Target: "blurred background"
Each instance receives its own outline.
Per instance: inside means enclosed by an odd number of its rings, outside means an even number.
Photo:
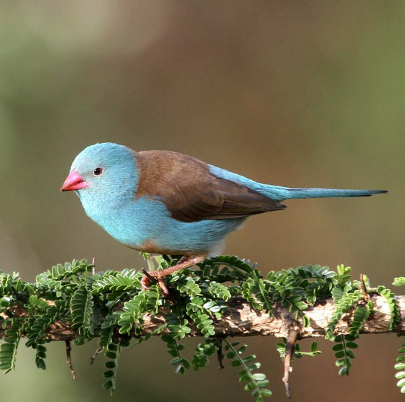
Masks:
[[[353,267],[354,275],[369,274],[373,285],[391,285],[394,276],[404,275],[405,119],[403,110],[405,97],[405,3],[400,1],[310,1],[294,2],[249,0],[198,1],[168,0],[138,1],[89,0],[57,2],[46,0],[39,1],[0,1],[0,268],[6,272],[19,271],[24,279],[32,281],[37,274],[59,262],[96,257],[98,270],[144,266],[138,253],[119,244],[87,218],[76,196],[58,192],[74,158],[85,147],[96,142],[113,141],[138,150],[163,149],[178,151],[263,182],[294,187],[322,187],[388,189],[391,193],[370,198],[289,201],[287,211],[253,217],[228,240],[226,252],[256,261],[263,272],[313,263],[334,267],[340,263]],[[321,341],[322,356],[295,361],[291,382],[293,398],[303,402],[322,400],[402,400],[394,375],[395,354],[401,342],[394,335],[362,336],[350,378],[338,378],[330,343]],[[123,354],[114,401],[222,401],[251,401],[231,366],[220,372],[215,361],[201,372],[175,376],[164,344],[156,338]],[[48,401],[106,401],[112,399],[101,389],[103,357],[90,367],[87,362],[97,346],[93,344],[73,349],[73,361],[80,380],[74,383],[65,364],[64,344],[50,345],[47,372],[35,368],[33,351],[20,347],[16,371],[0,378],[1,393],[9,400]],[[275,349],[275,338],[247,339],[271,381],[274,401],[286,400],[282,382],[282,366]],[[190,357],[198,340],[185,340]]]

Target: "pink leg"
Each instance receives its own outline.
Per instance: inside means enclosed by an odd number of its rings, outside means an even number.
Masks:
[[[194,257],[192,258],[188,256],[185,256],[180,259],[179,263],[172,267],[167,268],[160,271],[150,271],[148,272],[144,271],[145,274],[141,280],[142,289],[144,290],[150,287],[150,283],[153,279],[157,280],[158,284],[162,291],[165,296],[168,295],[168,290],[166,286],[163,281],[164,277],[180,270],[191,266],[201,262],[206,258],[204,257]]]

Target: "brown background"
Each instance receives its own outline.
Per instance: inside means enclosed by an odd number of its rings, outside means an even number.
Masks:
[[[374,284],[390,285],[395,276],[404,275],[404,174],[405,6],[404,2],[358,1],[195,1],[173,0],[133,1],[93,0],[57,2],[45,0],[0,2],[0,251],[0,267],[6,272],[19,271],[25,280],[33,280],[38,273],[59,262],[96,257],[99,270],[143,266],[139,255],[117,243],[86,217],[76,196],[58,192],[74,157],[86,146],[96,142],[113,141],[138,149],[168,149],[182,152],[257,180],[278,185],[389,189],[389,195],[362,199],[289,201],[287,211],[251,217],[243,229],[230,236],[226,251],[258,262],[262,271],[315,263],[335,267],[339,262],[353,267],[354,274],[367,273]],[[338,378],[330,343],[320,342],[324,355],[295,362],[291,385],[294,400],[307,401],[403,400],[395,384],[393,364],[401,339],[385,335],[361,338],[351,377]],[[114,401],[246,401],[253,400],[238,382],[235,370],[229,367],[220,373],[215,362],[200,373],[189,372],[184,376],[175,376],[163,343],[156,339],[123,354]],[[64,363],[64,344],[54,344],[49,347],[48,372],[36,370],[32,350],[20,349],[16,371],[0,379],[1,394],[9,400],[108,401],[109,397],[101,388],[102,356],[92,368],[87,361],[97,345],[73,349],[73,358],[80,380],[74,384]],[[275,400],[286,400],[281,382],[282,367],[275,349],[276,339],[248,339],[270,380]],[[190,355],[197,341],[186,340]]]

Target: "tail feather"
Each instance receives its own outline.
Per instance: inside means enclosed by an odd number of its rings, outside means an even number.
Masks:
[[[297,199],[316,198],[339,197],[361,197],[370,196],[375,194],[386,193],[389,191],[385,190],[361,190],[339,189],[317,188],[287,188],[283,193],[284,199]]]

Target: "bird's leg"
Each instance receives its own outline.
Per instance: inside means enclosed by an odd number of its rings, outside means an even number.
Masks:
[[[152,283],[156,283],[156,279],[147,271],[144,269],[142,269],[142,271],[144,274],[144,275],[141,280],[141,284],[142,290],[145,290],[149,288],[151,284]],[[153,272],[155,271],[150,271]]]
[[[171,267],[158,271],[150,271],[149,274],[150,275],[155,278],[162,278],[173,273],[185,268],[192,266],[201,262],[204,260],[204,257],[200,256],[202,257],[182,257],[180,261],[175,265]]]
[[[175,265],[181,264],[189,260],[190,260],[191,257],[189,256],[182,256],[179,260],[177,264]]]
[[[188,256],[185,256],[180,259],[179,263],[171,267],[158,271],[152,271],[146,272],[148,271],[143,270],[144,276],[141,280],[142,290],[149,288],[151,281],[157,281],[162,291],[165,296],[169,293],[167,288],[163,281],[164,277],[180,270],[191,266],[201,262],[204,260],[204,257],[194,257],[192,258]]]

